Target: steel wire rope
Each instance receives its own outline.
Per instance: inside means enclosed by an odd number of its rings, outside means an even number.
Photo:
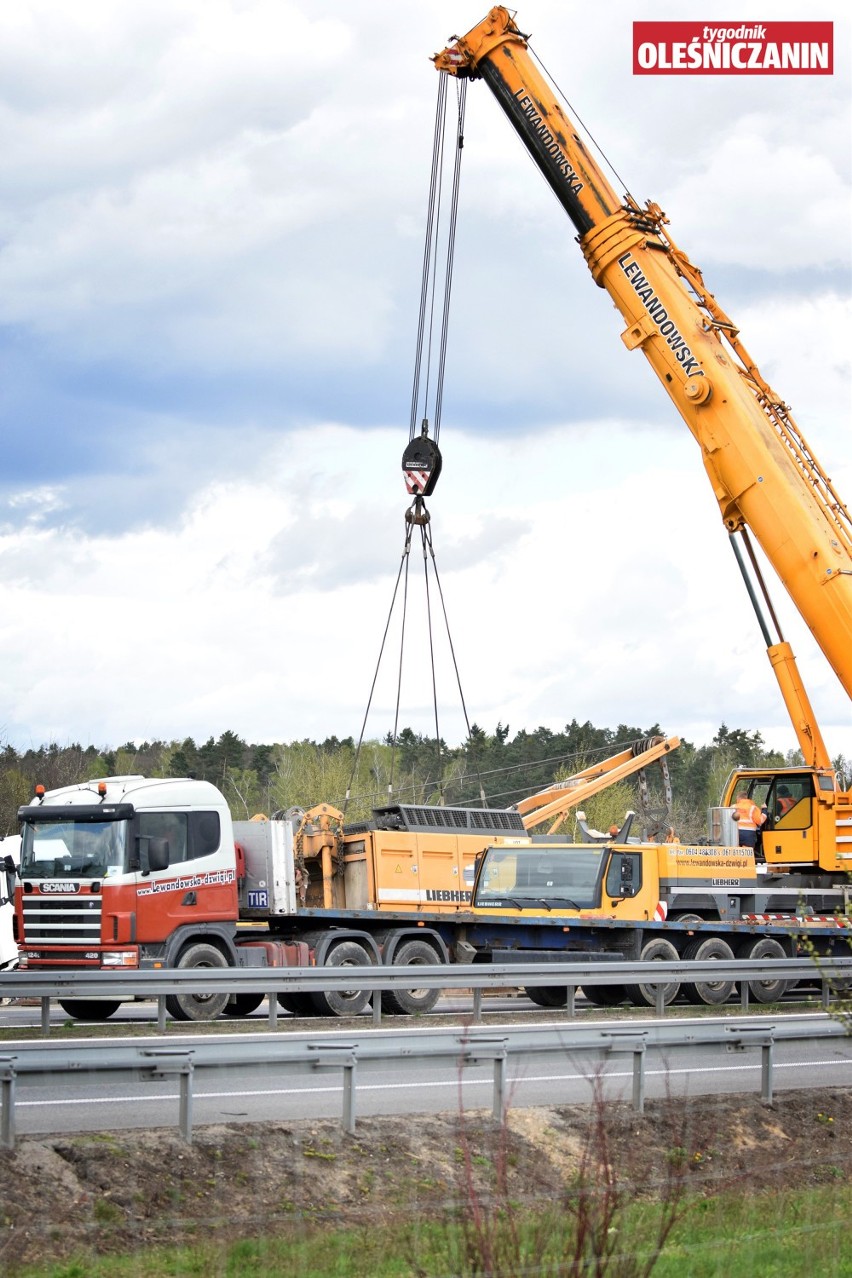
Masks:
[[[441,752],[441,743],[439,727],[435,659],[431,607],[427,553],[427,541],[428,525],[424,524],[421,528],[421,541],[423,558],[426,607],[430,665],[432,685],[436,751],[438,766],[438,785],[439,801],[442,805],[444,801],[443,780],[443,762]]]
[[[437,378],[435,392],[434,427],[433,432],[435,443],[439,442],[448,337],[450,304],[452,290],[454,255],[456,235],[462,151],[464,146],[464,123],[466,103],[467,80],[456,80],[457,100],[457,128],[447,241],[443,304]]]
[[[392,798],[393,790],[393,780],[396,756],[396,748],[398,737],[398,727],[402,680],[407,612],[408,592],[409,554],[413,525],[408,522],[406,536],[406,548],[405,581],[403,595],[403,605],[400,635],[399,658],[397,677],[397,687],[389,778],[387,787],[388,799]]]
[[[454,671],[467,733],[467,741],[471,742],[471,728],[468,715],[453,641],[443,592],[439,575],[430,531],[426,525],[423,530],[424,552],[424,563],[427,544],[432,563],[433,570],[437,587]],[[480,800],[483,807],[487,807],[487,801],[478,767],[474,764],[474,769],[479,784]],[[440,746],[440,738],[437,732],[437,716],[436,718],[436,738]]]
[[[424,341],[426,336],[428,315],[428,340],[425,344],[425,384],[423,416],[425,420],[428,402],[435,308],[435,284],[442,198],[446,126],[446,99],[447,75],[440,75],[439,79],[433,139],[432,160],[427,206],[426,228],[421,275],[421,284],[411,405],[409,441],[413,440],[419,415],[421,381],[424,371]],[[405,582],[397,691],[388,793],[392,793],[401,691],[403,653],[407,610],[408,567],[413,521],[407,523],[405,545],[387,619],[353,763],[353,770],[344,800],[343,811],[347,810],[363,744],[365,731],[401,578],[405,569]],[[457,206],[456,190],[452,217]]]
[[[433,280],[433,259],[437,238],[442,181],[444,142],[446,127],[446,74],[441,74],[439,79],[432,152],[432,162],[427,207],[426,227],[421,278],[421,286],[410,416],[410,431],[409,440],[413,441],[419,417],[420,393],[420,382],[423,369],[423,354],[427,312],[430,308],[430,297],[434,294],[429,282]],[[428,401],[428,366],[427,362],[424,408],[422,416],[426,416],[425,406]]]
[[[345,815],[351,796],[352,786],[356,776],[368,718],[382,660],[401,578],[405,569],[406,587],[407,591],[407,566],[410,552],[411,534],[411,525],[407,525],[405,542],[394,587],[390,606],[382,638],[378,657],[372,681],[353,763],[352,773],[345,793],[342,810]]]
[[[447,74],[440,75],[434,129],[423,260],[410,417],[409,442],[413,442],[419,419],[425,434],[428,428],[428,410],[436,319],[438,270],[447,132]],[[400,649],[388,792],[392,796],[397,747],[408,598],[408,569],[412,525],[417,522],[421,527],[426,605],[440,801],[444,801],[444,782],[439,721],[435,654],[428,563],[431,556],[469,741],[470,726],[444,598],[422,496],[418,496],[407,516],[409,528],[380,651],[343,806],[346,812],[361,753],[370,709],[404,565],[403,611],[400,635]],[[457,106],[456,138],[445,254],[443,260],[443,288],[435,390],[434,441],[437,448],[443,398],[461,170],[467,85],[456,80]],[[487,805],[481,778],[479,784],[482,805]]]
[[[577,110],[572,104],[568,96],[561,88],[558,82],[532,47],[528,42],[527,47],[534,60],[538,63],[547,78],[567,105],[573,117],[586,134],[605,164],[624,190],[626,196],[637,208],[641,207],[625,182]]]

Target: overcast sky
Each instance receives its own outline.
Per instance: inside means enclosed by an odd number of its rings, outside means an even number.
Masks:
[[[230,728],[252,742],[358,735],[400,561],[407,503],[399,462],[407,438],[437,77],[428,57],[485,15],[487,2],[367,0],[22,0],[0,6],[0,336],[0,742],[117,745],[128,739],[208,738]],[[430,504],[434,545],[469,716],[486,729],[656,723],[701,745],[720,726],[758,728],[779,749],[796,745],[695,444],[642,357],[622,347],[620,318],[589,276],[569,223],[484,86],[470,85],[442,430],[443,475]],[[517,21],[634,196],[665,207],[673,235],[697,265],[848,502],[852,501],[849,26],[845,6],[767,0],[753,18],[835,21],[834,76],[633,78],[630,47],[635,18],[729,20],[728,0],[615,4],[602,27],[599,7],[528,0]],[[852,757],[850,702],[778,585],[774,593],[831,751]],[[433,732],[419,553],[413,561],[400,723]],[[391,635],[366,733],[381,736],[393,725],[398,639]],[[439,633],[438,682],[441,734],[453,745],[464,737],[457,690]]]

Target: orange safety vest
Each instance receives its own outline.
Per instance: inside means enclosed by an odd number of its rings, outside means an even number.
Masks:
[[[778,803],[779,815],[782,816],[786,815],[795,805],[796,800],[790,796],[779,797]]]
[[[757,830],[766,822],[766,814],[747,797],[740,797],[735,804],[738,816],[738,829],[743,830]]]

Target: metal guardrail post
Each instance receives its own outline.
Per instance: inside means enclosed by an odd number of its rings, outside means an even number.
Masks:
[[[632,1102],[634,1110],[639,1113],[644,1113],[645,1093],[645,1074],[644,1067],[647,1042],[645,1033],[636,1033],[632,1031],[614,1031],[605,1035],[612,1040],[609,1047],[609,1051],[630,1051],[633,1055]]]
[[[475,988],[473,992],[473,1022],[480,1025],[482,1018],[482,988]]]
[[[766,1105],[771,1104],[773,1099],[773,1064],[774,1040],[771,1035],[761,1046],[762,1059],[761,1064],[761,1099]]]
[[[192,1082],[194,1066],[193,1061],[193,1049],[143,1049],[143,1056],[152,1058],[151,1078],[164,1078],[174,1073],[179,1074],[179,1126],[181,1136],[188,1144],[192,1143],[192,1117],[193,1099]]]
[[[644,1066],[646,1045],[644,1039],[640,1045],[634,1046],[633,1067],[633,1107],[639,1113],[644,1113],[645,1089],[645,1079]]]
[[[831,982],[823,976],[821,983],[821,1005],[824,1010],[829,1010],[831,1002]]]
[[[162,995],[157,998],[157,1033],[164,1034],[166,1030],[166,996]]]
[[[665,995],[666,997],[666,986],[658,982],[655,987],[655,1014],[658,1018],[662,1018],[665,1014],[666,1006]]]
[[[0,1056],[0,1148],[13,1150],[15,1142],[15,1122],[14,1111],[16,1071],[14,1067],[15,1055],[9,1056]]]
[[[483,1060],[492,1060],[494,1065],[494,1076],[492,1110],[492,1115],[496,1121],[502,1122],[505,1116],[506,1094],[506,1075],[508,1055],[508,1039],[504,1037],[491,1039],[477,1039],[469,1041],[465,1048],[462,1059],[466,1064],[476,1064]]]
[[[269,992],[268,997],[268,1015],[267,1022],[269,1031],[273,1032],[278,1030],[278,1003],[277,994],[274,990]]]
[[[41,1033],[43,1037],[48,1037],[50,1032],[50,1006],[51,1000],[49,996],[45,996],[41,998]]]
[[[771,1104],[773,1099],[774,1030],[775,1026],[764,1026],[760,1027],[726,1027],[726,1032],[732,1036],[727,1046],[729,1051],[742,1051],[749,1047],[755,1046],[761,1048],[761,1100],[766,1104]]]
[[[192,1137],[192,1115],[193,1093],[192,1088],[193,1062],[190,1056],[180,1073],[180,1089],[179,1120],[181,1136],[187,1143],[191,1143]]]
[[[373,991],[371,1002],[372,1008],[372,1022],[374,1026],[380,1026],[382,1018],[382,992],[377,989]]]
[[[343,1067],[343,1108],[342,1121],[344,1129],[348,1134],[355,1134],[355,1124],[356,1072],[357,1061],[355,1045],[342,1044],[308,1044],[308,1051],[316,1054],[312,1061],[313,1068],[330,1067]]]
[[[575,1005],[576,991],[577,987],[573,985],[569,985],[566,990],[566,1017],[572,1020],[575,1016]]]
[[[744,1012],[747,1012],[749,1008],[750,998],[750,984],[746,979],[740,982],[740,1001],[741,1007]]]

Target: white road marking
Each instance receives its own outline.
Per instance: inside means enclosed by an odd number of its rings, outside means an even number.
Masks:
[[[146,1095],[76,1098],[34,1101],[16,1100],[16,1108],[154,1102],[159,1102],[180,1099],[178,1093],[160,1093],[153,1095]],[[193,1101],[198,1102],[217,1099],[233,1100],[242,1097],[254,1097],[341,1093],[343,1088],[342,1083],[334,1085],[254,1090],[237,1092],[219,1091],[213,1092],[193,1091]],[[357,1083],[357,1093],[409,1090],[414,1086],[419,1090],[426,1088],[491,1087],[491,1078],[467,1078],[463,1079],[427,1080],[393,1083]],[[671,1077],[677,1075],[725,1074],[759,1071],[760,1061],[728,1066],[645,1070],[645,1077]],[[518,1075],[508,1081],[513,1084],[587,1081],[590,1076],[582,1073],[549,1075]],[[777,1062],[773,1064],[773,1071],[835,1066],[839,1063],[836,1057],[832,1060],[799,1062]],[[603,1077],[607,1080],[632,1079],[632,1070],[606,1072]]]

